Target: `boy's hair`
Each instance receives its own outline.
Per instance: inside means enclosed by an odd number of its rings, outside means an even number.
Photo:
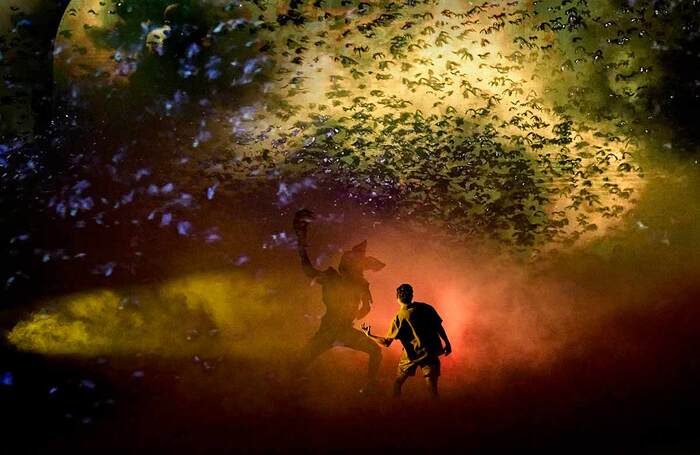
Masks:
[[[413,296],[413,289],[411,285],[404,283],[399,286],[396,290],[396,294],[398,299],[404,303],[411,303]]]

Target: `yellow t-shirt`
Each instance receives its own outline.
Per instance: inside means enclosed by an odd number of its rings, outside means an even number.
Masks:
[[[443,353],[443,349],[438,332],[442,322],[441,318],[431,305],[420,302],[413,302],[402,306],[395,316],[388,332],[386,338],[399,340],[402,344],[404,349],[404,356],[411,361],[418,361],[430,357],[436,357]]]

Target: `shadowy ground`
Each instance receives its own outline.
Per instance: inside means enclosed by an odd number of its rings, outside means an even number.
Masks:
[[[689,453],[700,449],[695,423],[700,403],[697,385],[700,375],[697,351],[700,340],[700,309],[696,306],[697,291],[680,296],[675,303],[637,314],[622,313],[601,328],[587,343],[572,347],[546,371],[503,371],[497,380],[481,380],[469,386],[458,384],[454,376],[443,376],[443,397],[437,404],[426,400],[420,379],[408,382],[404,399],[397,401],[388,398],[394,358],[384,358],[382,374],[384,395],[363,398],[357,391],[362,384],[361,355],[340,349],[322,356],[312,368],[308,382],[284,376],[284,365],[232,359],[99,358],[95,359],[49,358],[3,350],[0,371],[4,381],[0,388],[4,441],[21,449],[60,452],[77,449],[164,449],[170,452],[197,452],[213,448],[244,449],[354,449],[447,448],[487,452],[524,448],[582,452],[592,450],[660,453]]]

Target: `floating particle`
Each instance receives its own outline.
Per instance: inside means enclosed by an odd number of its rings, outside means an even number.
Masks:
[[[208,200],[212,200],[214,196],[219,184],[218,185],[218,182],[213,185],[207,188],[207,198]]]
[[[234,263],[237,266],[241,266],[249,262],[250,261],[250,257],[245,255],[242,255],[238,257]]]
[[[14,385],[14,378],[13,373],[8,371],[9,372],[5,372],[0,375],[0,385],[9,387]]]
[[[178,223],[177,228],[178,234],[184,236],[189,235],[192,225],[189,221],[182,221]]]
[[[165,213],[161,216],[161,220],[160,225],[162,226],[166,226],[170,224],[172,220],[172,214],[170,213]]]

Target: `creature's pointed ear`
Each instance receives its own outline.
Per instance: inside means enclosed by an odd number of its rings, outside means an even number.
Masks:
[[[364,255],[366,251],[367,244],[367,240],[364,240],[364,241],[356,245],[352,248],[352,252],[357,253]]]
[[[373,257],[369,256],[366,256],[363,262],[363,269],[365,270],[378,271],[384,268],[385,264],[379,260]]]

